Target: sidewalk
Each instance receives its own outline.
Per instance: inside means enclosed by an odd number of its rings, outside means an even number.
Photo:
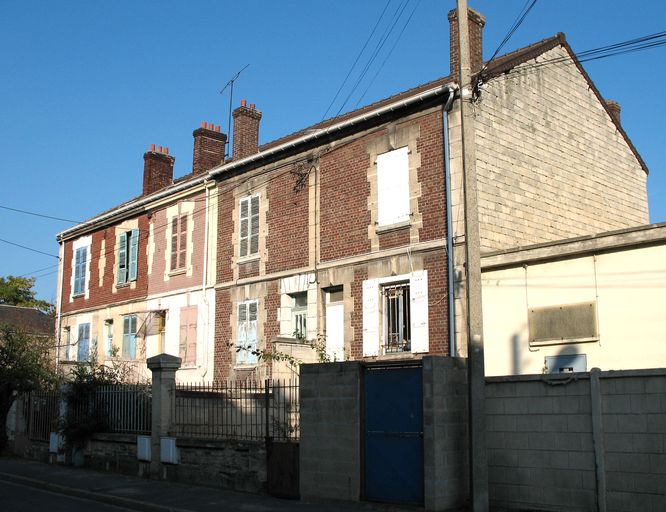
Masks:
[[[119,506],[134,510],[150,512],[218,512],[231,511],[254,512],[293,511],[311,512],[358,511],[411,511],[420,509],[365,503],[309,503],[293,500],[284,500],[267,496],[242,493],[154,480],[150,480],[86,469],[47,464],[2,456],[0,460],[0,480],[26,485],[49,491]]]

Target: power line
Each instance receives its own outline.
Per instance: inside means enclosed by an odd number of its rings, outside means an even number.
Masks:
[[[30,251],[59,259],[59,256],[48,253],[32,248],[16,243],[0,238],[0,242],[4,242],[4,243],[22,248]]]
[[[42,268],[31,271],[18,276],[16,277],[24,277],[33,276],[33,275],[59,266],[59,263],[46,267]]]
[[[67,222],[76,224],[82,222],[79,221],[52,216],[29,211],[10,207],[2,205],[0,205],[0,208],[7,210],[35,216],[49,219]]]
[[[388,8],[392,0],[388,0],[384,8],[371,32],[369,36],[366,40],[361,50],[354,61],[347,74],[343,81],[339,87],[334,97],[330,103],[322,117],[321,121],[323,121],[326,117],[331,108],[337,99],[339,95],[350,76],[352,72],[373,36],[374,36],[375,32]]]

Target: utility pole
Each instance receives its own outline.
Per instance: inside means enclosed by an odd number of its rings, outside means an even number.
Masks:
[[[487,456],[485,434],[485,384],[480,257],[480,240],[478,214],[474,119],[470,106],[472,97],[469,29],[467,0],[457,0],[460,96],[461,106],[462,150],[464,185],[464,202],[466,266],[468,363],[469,435],[470,491],[473,512],[485,512],[489,511]]]

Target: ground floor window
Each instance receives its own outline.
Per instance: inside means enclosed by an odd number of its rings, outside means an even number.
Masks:
[[[410,286],[408,282],[404,283],[391,284],[382,286],[384,326],[384,349],[386,353],[402,352],[411,350],[410,304]]]
[[[134,315],[129,315],[123,317],[123,334],[122,357],[130,359],[136,359],[136,343],[137,321],[137,317]]]
[[[237,311],[237,329],[236,352],[236,365],[253,365],[257,364],[257,321],[258,305],[257,301],[246,301],[238,304]]]
[[[89,357],[90,337],[90,324],[88,323],[78,324],[77,361],[81,362],[88,361]]]

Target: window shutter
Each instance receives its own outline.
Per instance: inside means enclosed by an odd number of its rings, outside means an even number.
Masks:
[[[137,316],[130,316],[130,328],[129,351],[129,356],[132,360],[136,358],[136,343],[137,321]]]
[[[326,305],[326,351],[329,358],[333,361],[344,361],[344,307],[342,303],[336,303]]]
[[[171,225],[172,229],[171,238],[171,256],[170,270],[173,271],[178,268],[177,256],[178,258],[178,217],[173,217]]]
[[[252,353],[252,351],[256,351],[257,345],[257,302],[249,302],[247,341],[250,352],[248,352],[247,363],[250,364],[257,364],[257,355]]]
[[[248,206],[248,199],[241,199],[240,206],[240,256],[243,257],[248,255],[248,243],[249,229]]]
[[[130,327],[131,329],[130,321],[130,317],[125,316],[123,320],[123,339],[122,354],[124,358],[130,358]]]
[[[186,263],[187,241],[188,218],[187,214],[185,214],[180,216],[180,221],[178,257],[178,268],[185,268]]]
[[[138,228],[131,231],[130,241],[129,262],[129,268],[128,272],[130,281],[137,280],[138,253],[139,232]]]
[[[411,340],[411,351],[414,353],[423,353],[429,351],[428,301],[428,289],[427,270],[412,272],[410,279],[410,288],[411,302],[410,306]]]
[[[187,347],[188,357],[188,362],[195,365],[197,357],[197,308],[193,306],[190,310],[189,319],[187,327],[188,330],[187,335],[187,339],[188,343]]]
[[[180,311],[180,326],[179,349],[179,356],[182,360],[183,363],[187,363],[187,352],[188,346],[187,339],[188,331],[187,327],[188,323],[188,312],[186,308],[182,308]]]
[[[124,232],[119,235],[118,240],[118,257],[117,280],[117,284],[123,284],[127,282],[127,233]]]
[[[250,241],[249,254],[255,254],[258,252],[259,232],[259,196],[255,196],[251,198],[251,203],[250,214],[251,218],[250,225]]]
[[[78,338],[77,357],[77,361],[87,361],[89,356],[89,340],[90,332],[89,330],[90,326],[89,322],[84,324],[80,324],[78,328]]]
[[[377,156],[377,188],[378,198],[377,203],[378,217],[377,221],[379,226],[408,221],[410,216],[409,191],[408,147],[398,149]]]
[[[237,348],[241,348],[236,352],[236,364],[246,364],[248,354],[247,347],[247,303],[242,303],[238,305],[237,337]]]
[[[379,333],[378,329],[379,323],[378,297],[379,293],[377,279],[363,281],[363,356],[377,356],[379,353]]]
[[[85,292],[85,286],[87,255],[87,247],[81,247],[76,250],[75,257],[75,266],[74,271],[75,275],[74,284],[74,294],[81,294]]]

